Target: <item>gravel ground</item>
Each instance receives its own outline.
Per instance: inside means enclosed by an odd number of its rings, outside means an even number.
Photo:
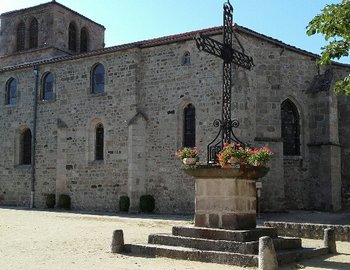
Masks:
[[[10,208],[0,208],[0,270],[34,269],[36,270],[47,269],[119,269],[131,270],[138,269],[147,270],[162,269],[166,270],[217,269],[243,269],[239,267],[168,259],[164,258],[150,258],[110,253],[110,246],[113,229],[123,229],[125,243],[145,243],[149,234],[171,232],[171,227],[175,225],[189,225],[190,218],[179,216],[117,215],[89,214],[25,210]],[[336,242],[339,254],[295,263],[280,269],[350,269],[350,242]],[[308,246],[321,246],[323,241],[303,239],[303,245]]]

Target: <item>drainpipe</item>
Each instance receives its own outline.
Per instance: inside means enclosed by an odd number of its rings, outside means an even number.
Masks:
[[[32,141],[31,150],[32,154],[31,158],[32,170],[31,185],[30,204],[30,208],[34,208],[35,182],[35,178],[36,172],[35,168],[36,168],[35,164],[36,158],[35,160],[36,140],[36,135],[37,115],[37,104],[38,92],[39,72],[39,67],[34,65],[33,70],[35,77],[35,87],[33,105],[33,126]]]

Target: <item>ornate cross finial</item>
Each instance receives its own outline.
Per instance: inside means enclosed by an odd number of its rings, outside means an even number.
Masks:
[[[233,8],[229,0],[223,5],[223,42],[221,43],[211,38],[199,34],[195,37],[197,48],[220,58],[223,59],[223,94],[222,98],[223,102],[222,107],[222,116],[221,120],[217,119],[213,122],[214,127],[219,127],[219,132],[212,142],[209,143],[207,147],[207,158],[208,163],[214,163],[217,159],[217,154],[223,147],[224,143],[228,143],[235,142],[244,145],[235,135],[233,132],[233,128],[237,128],[239,124],[238,120],[231,120],[231,100],[232,78],[232,63],[243,68],[250,69],[253,67],[253,59],[247,55],[232,48],[233,24]],[[217,141],[220,135],[221,133],[221,139]]]

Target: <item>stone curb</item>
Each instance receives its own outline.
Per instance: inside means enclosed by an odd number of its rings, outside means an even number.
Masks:
[[[336,241],[345,241],[350,242],[350,225],[340,225],[322,224],[302,223],[280,222],[268,221],[263,224],[268,227],[273,227],[277,228],[278,235],[283,236],[298,237],[302,238],[319,239],[324,239],[324,230],[328,228],[334,229],[335,233],[335,237]]]

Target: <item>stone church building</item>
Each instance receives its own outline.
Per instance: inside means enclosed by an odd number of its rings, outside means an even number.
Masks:
[[[206,146],[218,133],[213,124],[214,120],[221,117],[222,87],[222,60],[197,49],[194,38],[198,32],[222,41],[222,26],[105,48],[103,26],[57,2],[53,1],[32,7],[1,14],[0,47],[0,206],[26,206],[45,207],[46,194],[66,194],[70,196],[73,209],[118,211],[119,196],[128,195],[131,200],[131,211],[137,211],[140,196],[146,194],[154,195],[157,213],[194,213],[194,180],[183,173],[181,162],[175,156],[175,151],[183,146],[197,146],[202,150],[200,160],[206,162]],[[232,118],[241,121],[235,133],[241,140],[254,146],[269,146],[274,152],[269,174],[262,179],[262,208],[267,211],[298,209],[336,210],[349,208],[348,197],[350,190],[350,101],[348,97],[334,94],[331,89],[334,82],[350,72],[350,66],[338,63],[322,68],[315,63],[318,56],[238,25],[234,25],[234,47],[253,57],[255,66],[250,71],[235,66],[233,70]]]

